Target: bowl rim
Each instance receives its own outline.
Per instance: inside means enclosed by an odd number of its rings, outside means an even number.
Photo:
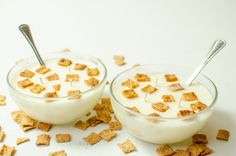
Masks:
[[[209,106],[203,110],[194,114],[186,116],[176,117],[169,117],[155,116],[151,116],[140,113],[134,111],[129,109],[118,100],[115,95],[113,91],[113,86],[116,79],[123,74],[130,71],[131,70],[133,70],[137,68],[148,66],[170,66],[177,67],[176,65],[164,64],[144,64],[142,65],[141,65],[129,68],[121,72],[117,75],[115,76],[111,82],[110,87],[110,93],[112,97],[116,102],[117,103],[124,109],[130,113],[136,115],[136,116],[140,116],[146,118],[152,119],[165,120],[178,120],[189,119],[208,111],[209,110],[214,106],[218,98],[218,91],[216,86],[212,80],[205,75],[201,73],[198,75],[200,75],[209,82],[213,87],[215,92],[215,96]],[[179,66],[178,67],[186,68],[186,66],[181,66],[183,65]]]
[[[85,91],[80,93],[81,96],[90,92],[97,89],[98,88],[106,81],[107,75],[107,69],[104,63],[98,58],[85,54],[78,54],[74,52],[70,52],[56,51],[57,52],[52,52],[44,54],[42,54],[43,58],[44,56],[60,54],[65,54],[65,58],[67,54],[67,56],[75,56],[80,58],[81,59],[86,59],[92,60],[99,64],[100,64],[104,71],[104,73],[102,79],[97,86],[94,87]],[[69,96],[64,96],[52,98],[39,97],[26,94],[17,90],[11,83],[10,80],[10,75],[15,68],[21,65],[26,64],[28,60],[37,58],[35,57],[37,56],[31,56],[24,59],[18,63],[16,63],[13,67],[12,66],[8,72],[6,77],[7,83],[10,89],[11,89],[18,94],[22,96],[28,97],[31,98],[43,100],[47,99],[54,100],[59,100],[68,99],[74,97],[75,95],[73,94]],[[76,99],[74,100],[78,100],[80,99]],[[57,58],[56,56],[55,58]]]

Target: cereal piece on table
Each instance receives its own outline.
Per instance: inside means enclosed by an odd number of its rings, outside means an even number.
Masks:
[[[49,156],[67,156],[66,152],[63,150],[59,150],[61,151],[57,151],[49,153]]]
[[[81,91],[79,90],[70,90],[67,92],[67,96],[72,96],[71,99],[80,99],[81,95]]]
[[[162,112],[164,112],[168,110],[169,108],[169,106],[164,103],[160,102],[152,104],[152,108],[155,110]]]
[[[131,89],[134,89],[138,87],[139,85],[136,81],[129,79],[121,83],[122,86],[125,86]]]
[[[138,97],[138,95],[133,89],[129,89],[127,90],[123,90],[123,92],[122,93],[124,97],[129,98],[129,99]]]
[[[28,78],[32,78],[35,74],[35,73],[27,69],[24,70],[24,71],[20,73],[20,76]]]
[[[50,143],[50,139],[51,139],[50,135],[46,134],[40,134],[42,135],[38,135],[36,141],[36,145],[49,145]]]
[[[175,102],[175,100],[173,96],[174,95],[162,95],[162,97],[160,98],[162,98],[164,102]]]
[[[178,79],[176,75],[174,74],[166,74],[165,77],[166,81],[169,82],[173,82],[178,81]]]
[[[195,111],[200,111],[204,110],[207,106],[207,105],[201,102],[196,102],[191,104],[190,103],[190,107]]]
[[[25,80],[18,81],[17,83],[19,87],[23,89],[33,85],[33,82],[32,81],[28,79],[23,79]]]
[[[122,129],[122,124],[117,120],[115,121],[110,121],[109,124],[109,129],[115,131],[117,131]]]
[[[30,87],[29,89],[32,93],[39,94],[46,89],[44,88],[46,87],[44,87],[39,84],[35,84],[31,86]]]
[[[90,125],[87,123],[80,120],[75,123],[74,127],[82,130],[86,130]]]
[[[69,134],[56,134],[56,142],[59,143],[70,142],[71,140],[71,135]]]
[[[134,144],[128,139],[127,140],[121,143],[118,143],[118,147],[125,153],[130,153],[136,150],[136,148]]]
[[[36,128],[35,124],[34,126],[24,126],[20,125],[21,129],[25,132],[26,132],[30,130],[35,129]]]
[[[45,65],[41,66],[40,68],[36,69],[36,72],[40,74],[45,74],[49,72],[50,70],[51,72],[51,69],[46,67]]]
[[[0,131],[0,142],[4,142],[3,141],[5,137],[5,133],[2,131]]]
[[[21,121],[20,125],[23,126],[34,126],[36,121],[30,117],[28,116],[24,116]]]
[[[138,113],[140,113],[140,112],[137,107],[133,106],[135,107],[126,107],[129,109]]]
[[[182,149],[178,149],[176,150],[175,151],[173,155],[170,156],[190,156],[190,153],[187,151]]]
[[[36,126],[36,128],[42,131],[48,132],[52,127],[52,124],[50,124],[42,122],[38,122]]]
[[[65,82],[78,81],[79,81],[79,75],[77,74],[67,74],[66,77]]]
[[[198,100],[198,99],[197,95],[193,92],[186,92],[188,93],[183,93],[182,96],[182,100],[185,101],[193,101]]]
[[[19,124],[20,122],[21,124],[21,122],[23,118],[23,117],[27,116],[23,111],[19,110],[17,111],[15,111],[11,112],[11,116],[13,120]]]
[[[98,68],[87,68],[87,75],[90,76],[98,76],[99,75],[99,71]]]
[[[15,147],[11,147],[7,145],[3,144],[1,148],[0,149],[0,156],[14,156],[16,149],[15,151]]]
[[[106,129],[102,131],[99,133],[99,135],[103,140],[110,141],[117,136],[117,133],[116,133],[109,129]]]
[[[88,136],[83,138],[85,142],[86,141],[88,144],[93,145],[97,143],[101,140],[101,137],[96,133],[92,132],[92,133],[88,135]]]
[[[85,84],[91,87],[93,87],[97,86],[97,85],[99,82],[99,80],[93,77],[89,77],[89,79],[88,80],[84,80]]]
[[[111,116],[109,111],[104,109],[100,110],[98,110],[96,111],[97,117],[97,119],[103,121],[105,123],[109,123],[110,120],[111,122]]]
[[[0,106],[7,104],[6,103],[6,96],[0,95]]]
[[[16,143],[16,145],[19,145],[28,141],[30,141],[30,139],[28,138],[17,138]]]
[[[58,61],[58,65],[66,67],[70,66],[72,63],[72,61],[68,59],[64,58],[62,58]]]
[[[111,103],[110,98],[102,98],[101,100],[101,104],[99,104],[99,103],[95,105],[94,110],[105,109],[109,111],[110,113],[114,113]]]
[[[113,57],[113,61],[114,60],[116,65],[121,66],[126,64],[125,60],[124,62],[125,58],[125,57],[121,55],[114,55]]]
[[[216,139],[221,140],[228,141],[230,134],[230,132],[226,130],[222,129],[219,129],[217,134]]]
[[[44,96],[46,98],[54,98],[58,97],[57,92],[47,92],[49,93],[45,93]]]
[[[179,112],[177,114],[178,117],[182,117],[195,114],[196,113],[192,110],[179,110]]]
[[[86,122],[89,126],[94,127],[99,124],[103,122],[96,117],[98,116],[93,116],[89,118]]]
[[[196,134],[192,136],[192,142],[197,144],[201,143],[206,144],[208,143],[207,136],[204,134]]]
[[[59,75],[57,73],[53,73],[53,74],[47,76],[46,78],[48,81],[52,81],[59,80]]]
[[[169,156],[173,154],[174,154],[174,150],[168,145],[163,145],[161,146],[156,149],[156,151],[157,153],[162,156]]]
[[[212,151],[210,148],[209,148],[204,144],[194,144],[190,145],[187,149],[187,152],[189,152],[191,156],[202,156],[207,155],[213,152]]]
[[[139,73],[135,75],[135,77],[136,81],[141,82],[145,82],[150,81],[150,77],[147,77],[149,76],[145,74],[141,74]]]
[[[177,83],[176,84],[172,84],[168,86],[168,88],[169,90],[174,92],[182,90],[184,90],[184,88],[180,85],[182,84]]]
[[[76,63],[74,67],[74,70],[84,70],[87,66],[88,65]]]
[[[148,85],[144,87],[141,89],[144,93],[145,92],[151,94],[155,92],[156,90],[157,92],[157,88],[154,87],[150,85]]]
[[[55,84],[54,86],[53,84],[53,89],[56,91],[60,91],[61,85],[59,84]]]

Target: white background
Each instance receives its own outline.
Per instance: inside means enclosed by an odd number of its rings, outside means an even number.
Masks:
[[[236,0],[230,0],[116,0],[73,0],[69,1],[57,0],[41,0],[37,1],[31,0],[18,0],[14,1],[8,0],[0,0],[0,94],[8,95],[6,79],[6,75],[10,67],[13,66],[16,60],[33,55],[31,48],[18,30],[18,26],[23,23],[27,23],[31,26],[32,32],[37,46],[41,53],[45,53],[60,50],[64,48],[69,48],[75,52],[86,53],[101,58],[108,67],[110,81],[118,73],[136,63],[164,63],[182,65],[188,66],[194,69],[206,53],[212,43],[216,39],[224,39],[229,43],[223,50],[207,67],[203,72],[214,81],[219,91],[219,96],[214,115],[203,130],[209,137],[209,146],[213,148],[215,156],[219,156],[226,155],[233,156],[235,151],[236,141],[236,120],[235,115],[236,111],[235,94],[236,65],[235,61],[236,57]],[[155,150],[157,146],[140,141],[126,134],[125,131],[119,132],[119,137],[108,143],[103,141],[93,146],[86,146],[81,139],[92,131],[99,131],[103,126],[83,132],[72,127],[72,125],[54,127],[49,133],[53,135],[50,147],[35,147],[35,136],[42,133],[36,130],[27,133],[23,133],[10,117],[10,112],[17,109],[16,104],[8,96],[7,107],[0,107],[0,125],[7,134],[4,143],[11,145],[15,145],[15,138],[25,136],[31,138],[31,142],[26,143],[17,147],[17,156],[23,156],[28,155],[41,156],[46,155],[51,151],[62,149],[66,150],[69,156],[86,155],[122,155],[116,144],[128,138],[132,139],[137,147],[138,151],[128,155],[133,156],[145,155],[146,156],[156,155]],[[67,132],[73,134],[73,142],[62,144],[55,144],[54,135],[59,132],[63,133]],[[218,128],[223,128],[227,129],[232,133],[229,142],[216,141],[215,136]],[[112,57],[115,54],[121,54],[125,55],[128,64],[123,67],[117,67],[113,64]],[[184,145],[184,143],[175,145]]]

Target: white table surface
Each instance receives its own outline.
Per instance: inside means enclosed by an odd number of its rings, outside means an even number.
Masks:
[[[84,132],[74,128],[70,125],[64,126],[56,126],[49,133],[53,136],[50,147],[36,147],[34,143],[36,135],[43,133],[37,130],[35,130],[25,133],[22,132],[18,125],[14,123],[10,116],[10,112],[17,109],[16,105],[11,99],[8,94],[6,82],[6,75],[10,67],[13,66],[16,60],[33,55],[31,48],[18,30],[18,26],[23,23],[27,23],[31,26],[32,32],[37,46],[41,53],[45,53],[60,50],[64,48],[69,48],[74,51],[88,54],[96,56],[102,59],[107,66],[109,73],[108,79],[111,80],[118,73],[136,63],[164,63],[182,65],[188,66],[194,69],[198,64],[207,51],[214,40],[219,38],[227,40],[228,44],[225,48],[207,67],[203,72],[214,81],[219,91],[219,96],[215,111],[209,122],[202,131],[208,135],[209,139],[209,145],[214,151],[214,156],[219,156],[226,155],[231,156],[235,155],[236,137],[236,120],[235,116],[236,110],[235,96],[236,62],[235,64],[236,54],[236,0],[230,0],[128,0],[83,0],[73,0],[69,1],[63,0],[42,0],[38,1],[28,0],[0,0],[0,94],[8,95],[7,106],[0,107],[0,125],[7,134],[4,143],[11,145],[15,145],[15,138],[25,136],[31,138],[31,142],[26,143],[17,147],[17,156],[41,156],[46,155],[51,151],[63,149],[71,156],[83,155],[92,156],[96,154],[106,156],[110,155],[119,156],[124,154],[117,148],[117,143],[129,138],[135,143],[138,151],[130,154],[130,156],[151,156],[156,155],[155,150],[157,146],[141,141],[130,136],[124,131],[119,132],[119,137],[108,143],[103,141],[93,146],[88,146],[84,144],[81,138],[93,131],[97,132],[105,126],[101,125]],[[65,133],[71,133],[73,136],[73,141],[69,143],[59,144],[55,143],[54,136],[58,132]],[[215,139],[216,131],[220,128],[228,129],[231,133],[229,142],[218,141]],[[118,67],[113,64],[112,56],[115,54],[125,54],[128,65],[122,67]],[[173,146],[184,145],[184,142]]]

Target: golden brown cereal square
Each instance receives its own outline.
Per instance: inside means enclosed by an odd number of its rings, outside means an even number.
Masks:
[[[161,97],[163,100],[163,102],[175,102],[175,100],[173,96],[174,95],[162,95],[162,97]]]
[[[98,76],[99,75],[99,71],[98,68],[87,68],[87,75],[90,76]]]
[[[87,66],[88,65],[76,63],[74,67],[74,70],[84,70]]]
[[[193,101],[198,100],[198,99],[197,95],[193,92],[186,92],[188,93],[183,93],[182,96],[182,100],[187,101]]]
[[[204,110],[207,106],[207,105],[201,102],[196,102],[191,104],[190,103],[190,107],[195,111],[200,111]]]
[[[53,74],[47,76],[46,78],[48,81],[52,81],[59,80],[59,75],[57,73],[53,73]]]
[[[192,142],[197,144],[201,143],[206,144],[208,143],[207,136],[204,134],[196,134],[192,136]]]
[[[148,120],[155,123],[159,122],[159,120],[154,118],[150,118],[146,119]],[[156,113],[152,113],[147,115],[154,117],[159,117],[160,115]]]
[[[71,65],[72,63],[72,61],[68,59],[64,58],[62,58],[58,61],[58,65],[67,67]]]
[[[59,84],[55,84],[54,86],[53,84],[53,89],[56,91],[60,91],[61,85]]]
[[[5,136],[5,132],[1,131],[0,132],[0,142],[2,142],[4,140]]]
[[[138,97],[138,95],[133,89],[129,89],[127,90],[123,90],[123,92],[122,93],[124,97],[129,98],[129,99]]]
[[[141,74],[139,73],[135,75],[135,77],[136,81],[141,82],[145,82],[150,81],[150,77],[147,77],[149,76],[145,74]]]
[[[111,104],[111,101],[109,97],[104,97],[106,98],[101,98],[101,103],[104,104]]]
[[[99,80],[93,77],[89,77],[89,79],[88,80],[84,80],[85,84],[91,87],[93,87],[97,86],[97,85],[99,82]]]
[[[67,74],[66,77],[65,82],[78,81],[79,81],[79,75],[77,74]]]
[[[66,152],[63,150],[59,150],[61,151],[57,151],[49,153],[49,156],[67,156]]]
[[[0,156],[14,156],[16,149],[15,151],[15,147],[11,147],[7,145],[3,144],[1,148],[0,149]]]
[[[178,80],[177,76],[174,74],[166,74],[165,77],[166,81],[169,82],[174,82]]]
[[[86,122],[89,126],[93,127],[103,122],[96,117],[98,116],[93,116],[89,118]]]
[[[24,71],[20,73],[20,76],[28,78],[32,78],[35,74],[35,73],[27,69],[24,70]]]
[[[6,103],[6,96],[0,95],[0,106],[3,105],[7,104]]]
[[[39,84],[35,84],[31,86],[30,87],[29,89],[32,93],[39,94],[46,89],[44,88],[46,87],[44,87]]]
[[[129,109],[138,113],[140,113],[139,109],[137,107],[133,106],[134,107],[126,107]]]
[[[141,89],[144,93],[145,92],[151,94],[155,92],[156,90],[157,92],[157,88],[154,87],[150,85],[148,85],[144,87]]]
[[[35,125],[31,126],[27,126],[26,124],[26,126],[22,125],[20,125],[21,129],[25,132],[29,131],[30,130],[37,128],[36,127]]]
[[[51,128],[52,126],[52,124],[50,124],[42,122],[38,122],[36,126],[37,128],[38,129],[42,131],[48,132]]]
[[[173,154],[174,154],[174,150],[168,145],[163,145],[161,146],[156,149],[156,151],[157,153],[162,156],[169,156]]]
[[[19,124],[20,123],[21,123],[23,117],[27,116],[23,111],[19,110],[17,111],[11,112],[11,116],[13,120]]]
[[[21,124],[21,126],[34,126],[35,124],[35,120],[28,116],[24,116],[22,119]]]
[[[71,96],[71,99],[79,99],[81,96],[81,91],[79,90],[69,90],[67,93],[68,96]]]
[[[45,74],[49,72],[50,70],[51,72],[51,69],[46,67],[45,65],[41,66],[40,68],[36,69],[36,72],[40,74]]]
[[[97,143],[101,140],[101,137],[96,133],[92,132],[92,133],[88,135],[88,136],[83,138],[88,144],[93,145]]]
[[[114,55],[113,58],[115,60],[120,60],[124,61],[125,59],[125,57],[121,55]]]
[[[69,134],[56,134],[56,142],[60,143],[69,142],[71,141],[71,135]]]
[[[174,154],[171,156],[190,156],[190,153],[187,151],[182,149],[179,149],[175,150]]]
[[[130,153],[136,150],[136,148],[134,144],[128,139],[127,140],[121,143],[118,143],[118,147],[125,153]]]
[[[109,123],[110,120],[111,122],[111,116],[109,111],[104,109],[100,110],[96,110],[97,118],[99,120],[103,121],[105,123]]]
[[[36,145],[49,145],[50,143],[50,139],[51,139],[50,135],[46,134],[40,134],[42,135],[38,135],[36,141]]]
[[[164,103],[160,102],[152,104],[152,108],[155,110],[162,112],[164,112],[168,110],[169,108],[169,106]]]
[[[195,114],[196,113],[192,110],[179,110],[179,112],[177,114],[178,117],[181,117]]]
[[[33,85],[33,82],[32,81],[28,79],[23,79],[25,80],[18,81],[17,83],[20,88],[24,88],[23,89]]]
[[[131,89],[134,89],[138,87],[140,85],[138,83],[133,80],[129,79],[121,83],[122,86],[125,86]]]
[[[119,66],[125,65],[127,63],[122,60],[115,60],[115,64]]]
[[[109,141],[116,137],[117,135],[118,134],[109,129],[106,129],[104,130],[99,133],[99,136],[104,140]]]
[[[115,121],[110,121],[109,124],[109,129],[114,130],[112,131],[117,131],[122,129],[122,124],[117,120]]]
[[[210,148],[209,148],[204,144],[194,144],[190,145],[187,149],[187,152],[189,152],[191,156],[202,156],[207,155],[213,152],[212,151]]]
[[[17,145],[24,143],[28,141],[30,141],[30,139],[28,138],[17,138],[16,142],[16,146]]]
[[[78,128],[82,130],[86,130],[89,126],[89,124],[80,120],[76,122],[74,126],[76,128]]]
[[[221,140],[228,141],[230,134],[230,132],[226,130],[222,129],[219,129],[217,134],[216,139]]]
[[[57,92],[47,92],[49,93],[45,93],[44,96],[46,98],[54,98],[58,97],[58,96]]]
[[[168,88],[169,90],[174,92],[182,90],[184,90],[184,88],[180,85],[182,84],[177,83],[176,84],[172,84],[168,86]]]

